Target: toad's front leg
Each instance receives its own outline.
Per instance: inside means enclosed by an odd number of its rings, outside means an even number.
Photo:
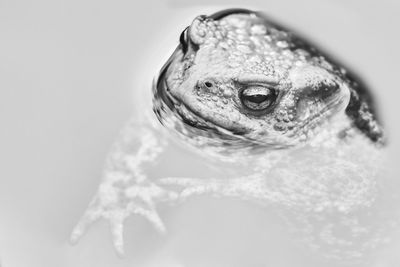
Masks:
[[[156,210],[155,203],[162,201],[172,201],[177,198],[177,194],[158,186],[155,182],[150,180],[146,175],[146,170],[157,158],[161,154],[165,147],[166,143],[152,127],[131,120],[124,128],[111,151],[106,163],[101,184],[83,216],[73,230],[71,237],[71,242],[76,243],[81,236],[85,233],[90,225],[97,220],[102,218],[109,221],[113,238],[114,245],[118,254],[123,254],[123,224],[126,218],[134,213],[145,217],[148,221],[152,223],[159,232],[165,232],[165,227]]]
[[[269,189],[265,181],[264,173],[260,173],[258,174],[233,178],[227,178],[223,179],[219,178],[209,178],[205,179],[197,178],[179,178],[171,177],[163,178],[158,182],[163,185],[175,188],[176,192],[179,192],[178,197],[181,202],[191,196],[200,195],[210,195],[216,197],[232,197],[246,200],[261,201],[271,200],[276,197],[278,192],[274,192],[273,190]]]

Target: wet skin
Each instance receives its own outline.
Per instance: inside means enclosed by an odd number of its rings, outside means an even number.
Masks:
[[[164,232],[165,227],[156,210],[156,203],[162,201],[173,202],[182,200],[194,194],[209,194],[275,202],[289,206],[302,204],[305,210],[333,209],[346,214],[362,202],[368,205],[369,193],[361,196],[357,201],[349,200],[343,201],[333,200],[328,188],[325,193],[323,205],[310,205],[315,194],[299,193],[297,189],[285,191],[270,187],[266,181],[266,175],[279,177],[279,172],[273,166],[285,169],[285,163],[292,159],[289,153],[301,153],[310,161],[320,158],[323,164],[332,164],[325,172],[331,172],[339,166],[348,172],[356,172],[354,168],[340,165],[351,157],[353,149],[367,144],[370,155],[375,161],[375,152],[384,142],[383,130],[376,118],[370,95],[363,84],[351,73],[307,42],[284,28],[266,19],[262,14],[246,10],[228,10],[209,16],[199,16],[181,33],[179,45],[161,71],[154,84],[153,110],[158,122],[147,118],[135,118],[127,124],[109,156],[101,185],[84,216],[74,230],[71,239],[75,243],[92,222],[100,218],[110,220],[116,251],[123,254],[123,223],[130,214],[139,214],[147,218],[159,231]],[[247,164],[247,173],[228,179],[211,178],[207,179],[165,177],[157,180],[147,177],[148,164],[153,162],[165,151],[170,139],[176,137],[188,147],[218,162]],[[293,161],[287,169],[297,169],[282,177],[282,181],[293,174],[309,177],[306,161]],[[342,162],[335,158],[338,150],[346,154]],[[338,182],[345,173],[336,173]],[[358,157],[357,164],[363,164],[364,158]],[[343,177],[343,184],[353,184]],[[345,187],[343,194],[349,194]],[[301,190],[308,189],[303,184]],[[172,191],[171,186],[179,187]]]

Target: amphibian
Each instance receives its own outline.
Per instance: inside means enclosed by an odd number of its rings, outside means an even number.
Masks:
[[[100,218],[110,221],[116,250],[123,253],[123,223],[132,214],[144,216],[162,233],[166,229],[156,210],[157,203],[162,201],[171,202],[181,201],[192,194],[209,194],[254,200],[287,208],[295,213],[308,214],[313,218],[322,212],[353,220],[349,227],[358,228],[359,222],[351,213],[373,205],[376,194],[375,185],[376,169],[368,169],[379,162],[377,152],[384,143],[383,129],[377,118],[370,94],[363,83],[352,73],[307,41],[272,21],[262,14],[248,10],[235,9],[222,11],[209,16],[198,16],[181,34],[178,46],[153,83],[153,99],[148,108],[154,111],[150,117],[136,115],[125,127],[111,152],[106,165],[102,182],[97,193],[83,217],[72,233],[72,242],[76,241],[91,223]],[[202,179],[195,176],[183,178],[175,177],[152,178],[147,175],[148,171],[168,146],[175,144],[171,139],[178,140],[189,150],[203,155],[212,164],[218,168],[228,168],[227,177],[213,177]],[[243,172],[232,171],[233,165],[246,166]],[[296,217],[297,223],[307,221],[302,217]],[[355,156],[360,149],[364,149],[363,155]],[[342,226],[338,219],[337,224],[329,228]]]

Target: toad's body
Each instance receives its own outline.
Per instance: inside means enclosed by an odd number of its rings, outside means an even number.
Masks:
[[[266,203],[277,203],[283,207],[300,207],[304,213],[325,211],[342,215],[370,205],[374,200],[375,169],[360,167],[368,161],[377,162],[379,147],[383,143],[382,129],[375,119],[368,93],[354,77],[305,41],[267,20],[260,14],[244,10],[221,12],[208,17],[198,16],[180,37],[180,44],[162,70],[154,85],[153,110],[161,125],[147,118],[133,119],[123,131],[108,160],[102,184],[84,216],[73,232],[72,241],[80,237],[90,223],[102,217],[110,221],[117,251],[122,253],[123,245],[122,236],[123,222],[131,214],[139,214],[145,217],[161,231],[166,230],[156,211],[156,202],[161,201],[179,201],[193,194],[207,194],[252,199]],[[206,157],[214,165],[228,168],[229,177],[211,177],[207,179],[165,177],[155,180],[146,176],[146,170],[165,149],[176,136],[183,143]],[[231,171],[239,165],[246,166],[246,172]],[[364,157],[356,154],[362,147]],[[229,161],[231,165],[220,165]]]

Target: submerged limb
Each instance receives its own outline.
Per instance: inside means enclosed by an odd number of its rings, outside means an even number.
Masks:
[[[107,159],[102,181],[96,193],[84,214],[73,230],[70,239],[72,244],[76,243],[94,222],[100,219],[104,219],[109,221],[114,244],[117,253],[123,255],[123,225],[125,220],[131,215],[136,214],[144,217],[161,233],[165,232],[165,227],[157,212],[155,203],[162,201],[170,201],[176,199],[176,194],[162,188],[149,180],[146,175],[146,169],[148,165],[153,163],[162,152],[166,144],[164,140],[159,138],[156,132],[151,128],[131,120],[125,127],[113,147],[110,154]]]
[[[253,175],[252,176],[248,176],[230,179],[226,179],[210,178],[206,179],[196,178],[182,178],[168,177],[160,179],[159,183],[166,186],[178,187],[179,195],[178,194],[180,200],[184,200],[190,196],[199,195],[205,195],[209,194],[214,196],[223,197],[235,197],[245,199],[251,199],[262,200],[268,197],[268,190],[265,186],[265,181],[261,175]]]
[[[104,219],[109,221],[115,249],[119,255],[123,255],[123,249],[124,245],[123,238],[123,225],[125,220],[132,215],[138,215],[142,216],[150,222],[159,233],[165,233],[166,229],[164,224],[158,214],[156,207],[155,202],[172,201],[176,199],[176,194],[165,190],[153,183],[147,182],[143,182],[125,189],[121,188],[107,188],[107,185],[102,184],[100,188],[82,217],[73,230],[70,239],[72,244],[77,243],[80,238],[85,234],[90,226],[99,219]]]

